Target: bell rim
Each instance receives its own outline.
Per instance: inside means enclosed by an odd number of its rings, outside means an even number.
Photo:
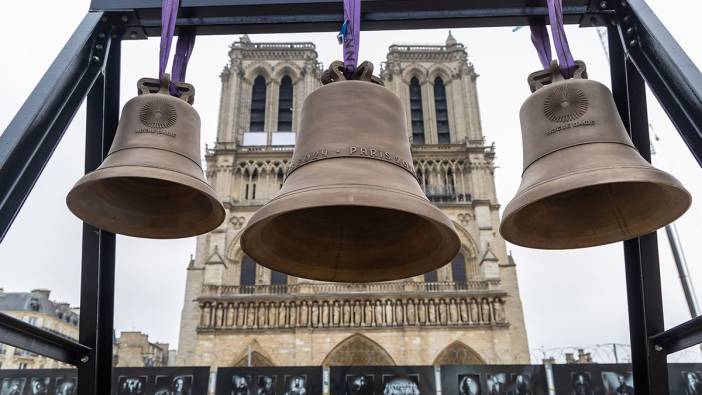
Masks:
[[[258,263],[267,268],[303,278],[320,281],[353,283],[354,282],[370,282],[395,280],[417,276],[446,265],[460,252],[461,242],[451,219],[427,200],[415,196],[417,204],[421,205],[423,213],[381,204],[366,196],[354,196],[354,202],[330,202],[323,204],[305,205],[291,195],[281,200],[272,200],[253,215],[241,233],[240,244],[243,251]],[[380,208],[419,216],[425,221],[433,226],[446,242],[447,246],[443,250],[453,252],[444,254],[447,259],[430,259],[426,265],[402,265],[416,270],[400,272],[401,276],[395,275],[398,273],[397,266],[385,271],[385,276],[382,269],[374,272],[361,280],[350,278],[348,273],[341,276],[316,275],[308,275],[320,269],[310,264],[310,271],[303,274],[290,272],[284,262],[279,264],[266,262],[269,258],[258,254],[256,248],[250,248],[249,243],[253,233],[257,229],[276,218],[287,213],[313,208],[330,207],[350,207],[348,206]],[[294,204],[283,209],[273,210],[272,206],[286,205],[290,200]],[[332,197],[340,199],[339,195],[328,190],[326,192]],[[300,207],[294,208],[296,203]],[[382,261],[378,266],[382,268]],[[403,194],[407,198],[407,193]]]
[[[83,176],[77,181],[66,196],[66,204],[71,212],[83,221],[104,230],[114,233],[132,237],[155,239],[176,239],[197,236],[212,231],[221,225],[226,216],[226,210],[212,187],[204,181],[192,176],[169,169],[136,165],[121,165],[119,166],[99,168]],[[127,231],[116,226],[114,227],[83,215],[74,204],[77,193],[94,185],[98,181],[113,178],[134,178],[153,179],[161,181],[166,181],[190,188],[205,195],[212,206],[213,210],[210,215],[197,221],[197,223],[207,223],[201,228],[180,227],[184,231],[157,234]],[[164,225],[163,229],[174,229]]]
[[[684,202],[675,212],[666,216],[663,224],[654,228],[632,233],[632,238],[641,236],[652,232],[674,221],[685,213],[690,207],[692,203],[692,197],[690,193],[675,177],[668,173],[651,166],[633,166],[615,166],[595,168],[572,173],[535,184],[523,190],[521,185],[514,197],[506,206],[501,219],[499,231],[503,238],[513,244],[525,247],[552,250],[587,248],[615,243],[625,239],[613,237],[584,242],[557,245],[546,243],[530,242],[518,237],[511,237],[521,232],[513,224],[518,215],[526,206],[562,193],[575,191],[586,187],[628,183],[645,183],[664,187],[676,195],[677,201]],[[570,187],[543,195],[543,189],[552,189],[555,184],[566,184]],[[603,174],[608,174],[607,181],[601,181]],[[623,169],[629,170],[626,172],[618,172]],[[578,180],[573,184],[572,179]]]

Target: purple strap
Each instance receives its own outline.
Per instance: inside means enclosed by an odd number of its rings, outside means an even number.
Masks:
[[[565,78],[572,78],[575,67],[575,63],[572,56],[564,29],[562,5],[561,0],[547,0],[549,17],[554,44],[561,72]],[[531,25],[531,37],[543,67],[548,70],[552,58],[548,33],[544,25]]]
[[[179,5],[179,0],[162,0],[162,26],[160,46],[159,67],[159,78],[163,78],[167,65],[173,38]],[[173,62],[171,74],[171,82],[180,82],[184,81],[187,68],[187,64],[194,47],[195,37],[194,31],[190,30],[182,29],[176,47],[176,51]],[[171,94],[177,96],[178,94],[175,84],[171,83],[169,89]]]
[[[358,58],[360,41],[360,22],[361,0],[344,0],[344,20],[346,23],[346,30],[344,33],[343,50],[344,64],[344,72],[348,79],[355,71],[358,62]]]

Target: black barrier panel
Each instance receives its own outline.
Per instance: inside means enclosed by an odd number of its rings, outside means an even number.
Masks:
[[[670,395],[702,395],[702,364],[684,363],[677,363],[675,364],[668,364]]]
[[[556,395],[634,395],[634,385],[631,365],[625,364],[566,364],[564,365],[552,365]]]
[[[434,368],[430,366],[331,366],[330,371],[330,389],[331,395],[423,395],[436,394],[436,385]]]
[[[446,365],[441,367],[441,381],[442,395],[544,395],[548,394],[544,365]]]
[[[75,395],[77,392],[77,370],[73,369],[22,369],[20,370],[0,370],[0,395]]]
[[[114,368],[112,376],[112,394],[117,395],[208,395],[209,367],[171,367],[155,368],[139,367],[137,368]]]
[[[322,367],[316,366],[301,366],[299,367],[244,367],[218,368],[215,395],[322,395]]]

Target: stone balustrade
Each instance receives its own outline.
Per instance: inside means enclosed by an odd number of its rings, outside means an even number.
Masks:
[[[199,298],[200,316],[199,332],[227,330],[232,331],[295,328],[364,328],[410,327],[503,326],[508,325],[505,315],[505,293],[498,296],[468,297],[463,296],[451,297],[436,296],[398,297],[378,297],[378,295],[358,295],[358,297],[314,298],[300,299],[296,298],[280,299],[264,298],[253,300],[220,300],[203,297]]]

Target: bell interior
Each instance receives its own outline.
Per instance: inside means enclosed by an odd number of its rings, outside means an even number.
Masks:
[[[398,210],[364,206],[325,206],[300,209],[276,216],[266,221],[257,233],[265,235],[265,242],[258,252],[272,258],[266,261],[277,262],[290,273],[309,278],[343,281],[362,281],[365,273],[368,277],[376,278],[387,272],[386,278],[397,278],[398,272],[406,273],[406,277],[421,274],[429,269],[411,263],[432,262],[426,251],[435,251],[440,248],[443,239],[440,227],[422,216]],[[436,247],[428,250],[427,246]]]
[[[661,223],[671,222],[685,211],[686,205],[681,203],[685,198],[685,192],[669,185],[647,182],[620,182],[587,186],[553,195],[529,204],[519,210],[514,219],[514,230],[523,234],[525,245],[548,249],[573,248],[588,247],[631,238],[649,233],[658,228]]]
[[[113,177],[94,181],[90,187],[93,191],[95,198],[102,204],[92,207],[100,211],[93,214],[99,218],[103,217],[108,221],[123,229],[122,233],[135,236],[162,237],[170,237],[182,233],[184,228],[192,228],[193,235],[202,228],[201,219],[210,217],[213,210],[212,202],[204,193],[188,186],[175,182],[160,179],[140,177]]]

